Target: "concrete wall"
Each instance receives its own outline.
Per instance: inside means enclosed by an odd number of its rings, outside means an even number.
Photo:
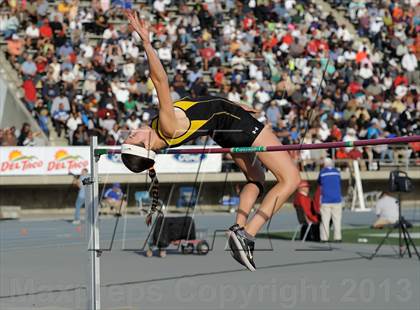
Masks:
[[[0,205],[18,205],[25,209],[38,208],[64,208],[73,206],[77,195],[77,190],[69,184],[55,185],[48,185],[10,186],[3,184],[0,188]],[[232,192],[232,187],[232,183],[228,183],[224,190],[224,182],[212,182],[208,183],[204,183],[202,187],[202,193],[200,203],[204,205],[217,205],[224,192]],[[192,183],[161,183],[160,190],[160,197],[166,204],[172,185],[174,185],[172,198],[169,205],[174,206],[179,196],[179,186],[185,186],[192,185]],[[388,185],[387,180],[369,180],[363,182],[364,192],[386,190]],[[135,206],[134,195],[135,191],[142,191],[146,190],[145,184],[123,183],[122,185],[125,192],[129,193],[129,205]],[[420,201],[420,180],[415,180],[415,184],[416,190],[408,194],[403,194],[403,200],[409,201]],[[347,193],[348,181],[343,181],[343,196]],[[274,184],[271,180],[267,185],[268,189]],[[312,188],[315,188],[315,182],[311,181]],[[235,182],[234,184],[244,184],[241,182]],[[103,190],[103,184],[99,189]]]

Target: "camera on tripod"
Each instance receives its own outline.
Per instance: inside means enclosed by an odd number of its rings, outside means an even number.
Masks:
[[[401,213],[401,193],[407,193],[413,191],[414,188],[412,180],[408,177],[407,173],[399,170],[395,170],[390,172],[389,181],[389,192],[398,192],[398,221],[389,229],[387,233],[383,239],[376,248],[374,253],[368,258],[371,259],[376,255],[381,247],[394,229],[398,227],[399,233],[399,257],[402,258],[407,251],[409,258],[413,257],[412,256],[410,246],[411,246],[420,261],[420,254],[417,249],[415,244],[409,233],[408,228],[412,228],[412,224],[405,220]],[[405,249],[403,246],[403,241],[405,245]]]
[[[389,191],[392,192],[411,192],[413,189],[413,184],[411,178],[409,178],[407,173],[403,171],[397,170],[390,172],[389,181]]]

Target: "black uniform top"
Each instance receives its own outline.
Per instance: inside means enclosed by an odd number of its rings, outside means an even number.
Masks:
[[[264,126],[263,124],[258,121],[248,112],[238,105],[222,97],[210,97],[191,98],[187,97],[173,103],[175,108],[184,111],[190,123],[188,130],[175,134],[174,137],[165,137],[159,126],[159,117],[153,118],[151,126],[166,143],[170,147],[174,147],[179,146],[198,137],[208,135],[217,143],[223,147],[234,147],[251,146],[257,136]]]

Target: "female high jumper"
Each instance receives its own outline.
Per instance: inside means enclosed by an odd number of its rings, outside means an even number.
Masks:
[[[250,114],[253,110],[220,97],[211,97],[195,98],[185,97],[174,103],[171,98],[168,77],[150,41],[149,24],[134,11],[127,11],[126,15],[132,27],[139,35],[142,40],[150,69],[150,76],[156,89],[159,102],[159,116],[152,120],[151,126],[143,126],[137,130],[130,132],[121,149],[123,163],[133,172],[141,172],[151,168],[154,163],[155,151],[165,148],[179,146],[200,136],[209,136],[222,147],[235,147],[268,146],[280,145],[279,141],[270,128],[259,122]],[[244,174],[248,181],[240,193],[240,201],[236,217],[236,222],[227,232],[232,256],[240,263],[255,272],[255,265],[253,257],[255,236],[262,227],[281,207],[288,198],[296,189],[300,181],[299,171],[287,152],[262,152],[254,154],[241,153],[231,154],[235,162]],[[263,194],[264,188],[265,170],[263,166],[270,170],[278,181],[265,195],[259,208],[249,220],[249,214],[257,198]]]

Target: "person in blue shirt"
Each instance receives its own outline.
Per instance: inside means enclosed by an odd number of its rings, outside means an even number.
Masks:
[[[83,181],[88,178],[88,171],[86,168],[81,171],[81,175],[78,177],[75,176],[73,183],[78,189],[78,193],[75,204],[75,210],[73,224],[78,225],[80,224],[80,211],[81,207],[85,204],[85,188],[83,184]]]
[[[322,224],[320,228],[320,237],[321,241],[326,242],[329,240],[329,227],[330,221],[332,218],[334,231],[334,242],[341,242],[342,237],[341,232],[342,210],[341,180],[340,172],[334,167],[334,163],[331,158],[324,158],[324,166],[319,173],[318,182],[321,188],[321,209],[320,209]]]
[[[109,213],[107,212],[110,208],[110,212],[115,213],[113,214],[121,213],[122,211],[126,206],[126,202],[124,198],[124,194],[121,188],[121,187],[120,183],[114,183],[111,187],[106,190],[103,196],[102,204],[103,208],[102,212],[105,213]]]
[[[377,139],[382,133],[380,125],[378,120],[377,119],[373,119],[371,122],[371,123],[367,130],[367,138],[370,139]]]

